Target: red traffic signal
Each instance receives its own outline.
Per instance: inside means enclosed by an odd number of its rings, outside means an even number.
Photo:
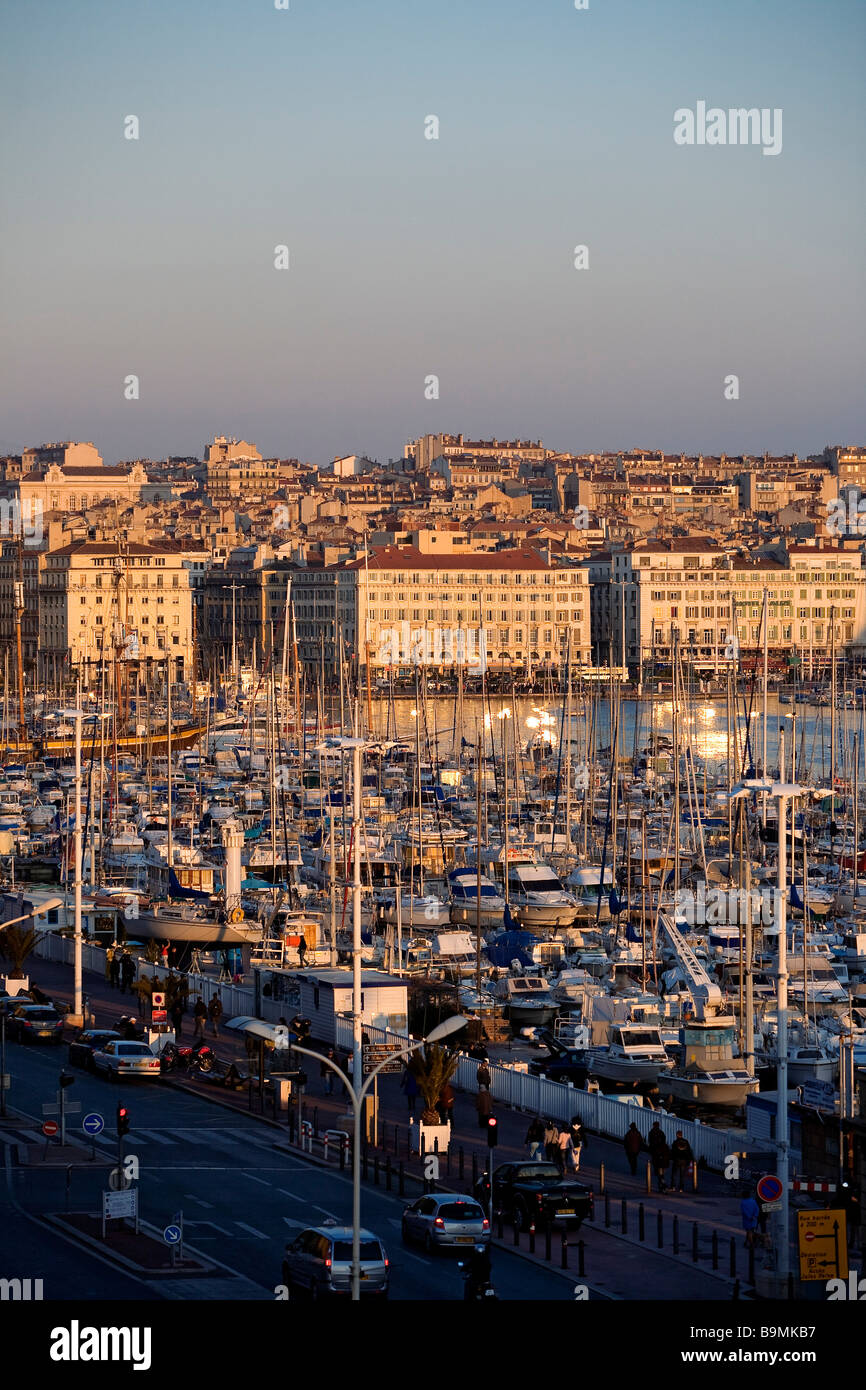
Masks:
[[[494,1116],[489,1116],[487,1122],[487,1145],[489,1149],[496,1148],[498,1141],[498,1121]]]
[[[120,1137],[128,1133],[130,1124],[129,1112],[127,1107],[118,1104],[117,1110],[116,1121],[117,1134]]]

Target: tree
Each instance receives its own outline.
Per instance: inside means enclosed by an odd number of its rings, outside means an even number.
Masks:
[[[423,1124],[437,1124],[439,1120],[436,1104],[443,1089],[457,1070],[459,1056],[442,1045],[436,1044],[414,1051],[408,1062],[408,1070],[414,1075],[425,1106],[421,1119]]]
[[[24,976],[24,963],[34,951],[37,939],[36,931],[32,927],[26,928],[16,925],[0,930],[0,955],[11,963],[10,977],[19,978]]]

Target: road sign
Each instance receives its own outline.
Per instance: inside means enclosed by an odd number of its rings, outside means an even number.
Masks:
[[[805,1281],[825,1281],[831,1278],[846,1278],[848,1273],[846,1214],[843,1210],[821,1210],[817,1211],[801,1211],[797,1213],[800,1278]]]
[[[84,1118],[82,1122],[82,1128],[90,1135],[95,1136],[101,1133],[104,1128],[104,1120],[102,1116],[95,1112],[90,1112]]]
[[[152,1023],[165,1023],[167,1018],[166,1010],[154,1008],[152,1011]]]
[[[131,1189],[119,1192],[115,1191],[103,1192],[103,1218],[108,1219],[115,1219],[137,1216],[138,1194],[137,1189]]]
[[[151,996],[151,1001],[153,1009],[163,1009],[165,1006],[165,992],[154,991]]]
[[[815,1079],[804,1082],[802,1088],[802,1103],[809,1107],[832,1111],[835,1107],[836,1091],[831,1083]]]
[[[182,1235],[181,1228],[177,1225],[168,1225],[163,1232],[163,1237],[166,1243],[174,1246],[180,1242]]]
[[[383,1043],[379,1044],[366,1044],[363,1049],[363,1073],[369,1075],[380,1063],[387,1062],[382,1068],[383,1073],[398,1073],[402,1071],[403,1065],[402,1057],[405,1056],[405,1049],[398,1043]]]
[[[778,1203],[783,1194],[783,1186],[779,1178],[774,1175],[765,1175],[757,1182],[757,1195],[762,1202],[769,1203]]]
[[[59,1127],[58,1122],[51,1120],[46,1120],[42,1126],[42,1133],[48,1137],[52,1137],[57,1134]]]

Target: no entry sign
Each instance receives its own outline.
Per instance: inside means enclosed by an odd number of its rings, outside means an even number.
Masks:
[[[42,1131],[45,1136],[52,1137],[56,1135],[59,1127],[57,1122],[52,1120],[46,1120],[42,1126]]]

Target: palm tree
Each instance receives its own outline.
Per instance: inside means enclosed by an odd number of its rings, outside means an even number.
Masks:
[[[459,1056],[442,1045],[434,1044],[415,1051],[407,1062],[408,1070],[414,1075],[425,1106],[421,1116],[422,1123],[430,1125],[439,1123],[439,1115],[436,1109],[436,1104],[443,1089],[457,1070]]]
[[[10,926],[0,931],[0,955],[11,963],[10,978],[23,978],[25,973],[23,967],[26,960],[34,951],[37,939],[36,931],[31,927]]]

